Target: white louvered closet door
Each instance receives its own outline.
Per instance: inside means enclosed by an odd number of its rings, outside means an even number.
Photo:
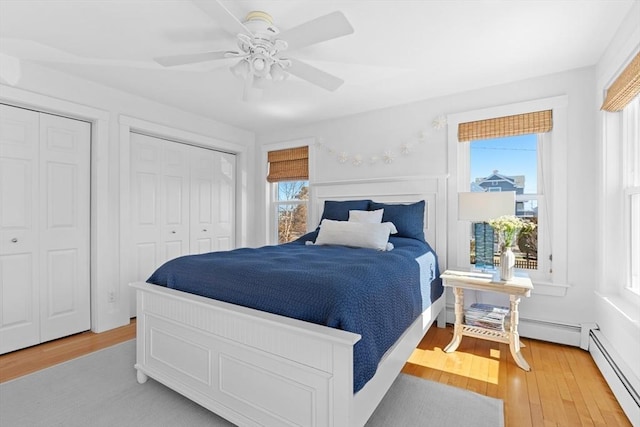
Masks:
[[[90,124],[79,121],[0,104],[0,354],[86,330],[90,328],[90,245]]]

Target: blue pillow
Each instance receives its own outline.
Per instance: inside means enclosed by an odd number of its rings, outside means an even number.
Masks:
[[[348,221],[349,217],[349,210],[361,210],[365,211],[368,210],[371,200],[358,200],[340,201],[326,200],[324,203],[324,209],[321,220],[326,219],[340,221]]]
[[[398,233],[393,237],[404,237],[416,239],[421,241],[425,241],[424,232],[424,223],[425,200],[411,204],[389,204],[373,202],[369,202],[369,210],[384,209],[382,222],[391,222],[396,226]]]

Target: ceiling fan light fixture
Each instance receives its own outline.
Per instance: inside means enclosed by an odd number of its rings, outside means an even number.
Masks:
[[[286,80],[289,76],[289,73],[287,73],[282,65],[278,63],[274,63],[271,68],[270,73],[271,77],[274,82],[278,82]]]
[[[254,84],[259,86],[268,85],[268,81],[279,82],[286,79],[291,75],[329,91],[334,91],[343,84],[344,80],[304,62],[290,58],[282,58],[282,52],[300,49],[353,33],[354,29],[342,12],[336,11],[316,18],[288,29],[281,33],[270,15],[263,11],[253,11],[248,13],[243,23],[222,4],[224,0],[192,0],[206,13],[221,24],[222,29],[236,37],[238,50],[218,51],[176,55],[166,57],[154,58],[160,65],[168,67],[236,57],[240,61],[229,68],[232,74],[244,81],[245,97]]]
[[[253,67],[256,71],[260,72],[264,70],[266,67],[266,63],[264,59],[265,58],[259,57],[253,59]]]
[[[230,68],[233,75],[239,78],[246,79],[249,75],[251,71],[251,67],[247,59],[242,59],[236,64]]]

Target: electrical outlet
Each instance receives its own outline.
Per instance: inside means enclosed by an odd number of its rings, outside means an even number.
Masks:
[[[108,302],[111,303],[115,302],[116,300],[116,293],[113,291],[109,291],[108,294]]]

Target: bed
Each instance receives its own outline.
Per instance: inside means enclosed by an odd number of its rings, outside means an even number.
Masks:
[[[444,296],[439,278],[436,254],[427,243],[401,235],[387,237],[394,249],[388,251],[321,242],[326,236],[329,222],[338,222],[337,227],[345,226],[345,218],[335,213],[353,205],[351,201],[329,203],[325,202],[321,228],[290,244],[254,249],[247,248],[212,255],[186,257],[159,269],[150,279],[157,283],[133,283],[137,296],[137,378],[141,384],[151,377],[237,425],[310,426],[363,426],[394,380],[412,351],[436,318],[443,324]],[[319,273],[309,273],[313,259],[320,259],[320,268],[339,263],[358,266],[355,273],[339,272],[347,286],[330,285],[338,290],[337,300],[353,302],[342,307],[342,311],[358,311],[358,307],[375,305],[375,318],[385,318],[377,304],[363,303],[350,293],[360,279],[375,289],[402,287],[402,283],[412,283],[409,297],[387,294],[402,311],[401,320],[382,320],[377,323],[398,323],[395,334],[371,345],[371,337],[376,338],[376,330],[368,326],[360,329],[330,309],[321,310],[322,315],[308,313],[299,308],[322,297],[312,293],[313,289],[330,280],[326,276],[314,283],[312,279]],[[207,273],[194,273],[198,264],[214,263],[216,271],[238,259],[277,259],[282,263],[275,267],[276,271],[291,270],[298,275],[292,282],[305,284],[296,295],[289,287],[281,301],[296,301],[288,312],[260,295],[248,295],[245,290],[219,295],[203,286]],[[235,267],[221,281],[258,282],[261,288],[269,288],[288,279],[265,273],[267,267],[262,263],[254,273]],[[382,259],[395,259],[396,269],[375,271],[373,275],[384,275],[381,280],[361,275],[374,267],[367,264],[373,259],[375,264],[383,265]],[[367,209],[346,209],[374,211],[381,206],[369,200],[357,200],[366,203]],[[292,263],[288,257],[309,259],[311,264]],[[383,203],[390,213],[395,207]],[[377,352],[372,361],[366,357]],[[331,206],[339,208],[331,214]],[[348,257],[356,253],[356,260]]]

